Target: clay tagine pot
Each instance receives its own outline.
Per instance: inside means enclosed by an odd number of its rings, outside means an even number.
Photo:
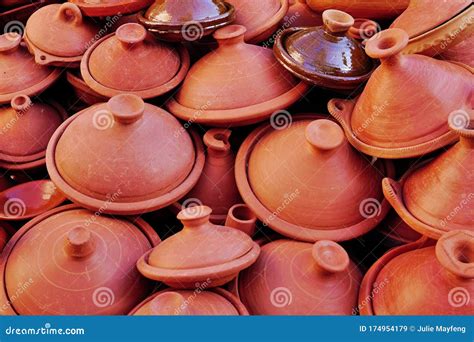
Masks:
[[[29,96],[36,95],[42,92],[60,77],[60,70],[54,68],[38,65],[25,47],[21,44],[21,36],[16,33],[6,33],[0,36],[0,104],[9,103],[16,95],[25,95]]]
[[[274,125],[265,125],[258,128],[249,135],[242,145],[237,155],[236,164],[236,173],[237,185],[244,201],[264,224],[281,234],[294,239],[312,242],[323,239],[342,241],[352,239],[366,233],[379,224],[389,210],[388,202],[384,201],[381,186],[381,181],[384,174],[394,174],[393,165],[388,161],[378,161],[374,164],[354,149],[345,138],[343,131],[338,124],[317,115],[293,116],[292,124],[284,128],[274,128]]]
[[[219,0],[156,0],[154,4],[144,12],[138,13],[138,21],[158,38],[163,40],[179,42],[188,41],[196,41],[211,34],[217,29],[231,23],[234,19],[235,15],[233,6],[225,1]]]
[[[167,103],[168,109],[174,114],[180,118],[187,121],[216,126],[240,126],[262,121],[269,117],[276,111],[286,108],[301,98],[308,87],[305,83],[300,82],[280,66],[269,49],[244,43],[245,27],[237,25],[230,25],[216,31],[213,36],[219,43],[219,47],[213,52],[206,55],[193,65],[177,95]]]
[[[421,156],[453,143],[458,139],[457,135],[449,130],[447,123],[448,116],[454,110],[470,108],[470,97],[472,93],[472,74],[466,69],[454,64],[419,55],[404,55],[400,54],[408,42],[408,35],[400,29],[387,29],[366,42],[366,51],[369,56],[381,59],[381,65],[373,73],[360,97],[355,101],[336,99],[331,100],[328,105],[329,112],[340,122],[350,143],[360,151],[375,157],[395,159]]]
[[[0,107],[0,127],[3,127],[0,136],[0,167],[13,170],[22,170],[44,166],[45,160],[46,148],[50,138],[56,130],[67,117],[65,110],[57,103],[50,101],[43,103],[37,101],[33,102],[27,95],[17,95],[10,102],[10,106]]]
[[[261,248],[261,254],[255,264],[240,273],[238,279],[238,291],[242,301],[252,315],[351,315],[357,305],[357,298],[362,275],[355,264],[351,261],[346,251],[334,241],[322,240],[313,244],[288,240],[278,240],[267,244]]]
[[[214,288],[206,291],[206,286],[200,286],[193,291],[187,290],[176,290],[170,289],[159,292],[149,297],[130,312],[130,315],[139,316],[167,316],[171,315],[186,316],[192,315],[203,316],[219,315],[220,316],[234,316],[238,315],[247,316],[248,312],[244,305],[232,293],[220,288]]]
[[[124,94],[115,96],[107,102],[90,107],[71,117],[60,126],[53,136],[48,146],[46,159],[48,171],[52,180],[68,198],[84,207],[104,213],[119,214],[137,214],[156,210],[175,202],[192,189],[200,177],[204,164],[204,154],[202,144],[196,133],[185,130],[175,118],[164,110],[144,102],[137,95]]]
[[[138,12],[138,11],[149,6],[153,3],[153,0],[96,0],[92,1],[88,0],[68,0],[77,5],[86,16],[93,17],[103,17],[110,16],[121,15]]]
[[[294,27],[311,27],[323,25],[322,24],[321,14],[315,12],[310,9],[305,0],[289,0],[289,8],[284,21],[282,27],[287,27],[285,26]]]
[[[467,128],[462,128],[453,120],[450,124],[451,128],[460,138],[459,142],[441,155],[406,174],[399,183],[389,178],[383,179],[383,187],[385,196],[403,220],[412,228],[422,234],[435,239],[452,230],[467,230],[474,231],[474,176],[470,166],[474,165],[474,127],[473,120]]]
[[[245,41],[248,43],[254,44],[262,42],[269,38],[278,28],[289,8],[289,0],[261,0],[257,1],[251,0],[226,0],[235,7],[236,17],[234,23],[238,25],[242,25],[246,28],[245,37]]]
[[[426,238],[411,244],[392,249],[375,263],[364,277],[359,296],[359,307],[362,315],[471,315],[474,310],[474,303],[471,297],[474,292],[474,233],[470,231],[453,231],[443,235],[434,247]]]
[[[209,288],[217,287],[226,284],[236,276],[239,271],[248,267],[255,262],[260,252],[260,246],[243,232],[233,228],[215,225],[209,222],[211,210],[208,206],[194,206],[182,210],[177,216],[184,226],[183,230],[165,240],[158,246],[145,254],[137,263],[138,270],[147,278],[162,282],[171,287],[179,289],[192,289],[204,285]]]
[[[363,83],[367,81],[377,64],[367,56],[362,45],[357,41],[347,35],[347,31],[353,26],[354,20],[351,16],[343,12],[335,10],[328,10],[323,13],[323,26],[311,28],[290,28],[282,31],[277,38],[273,50],[278,61],[288,70],[301,79],[318,86],[334,90],[354,90]]]
[[[407,8],[410,0],[390,0],[389,2],[385,0],[309,0],[305,0],[310,8],[315,11],[321,13],[329,9],[337,9],[346,12],[355,17],[360,17],[372,19],[393,19]]]
[[[182,46],[175,48],[165,43],[156,41],[151,34],[147,32],[145,28],[139,24],[133,23],[128,23],[119,27],[116,32],[106,36],[96,42],[87,50],[81,63],[81,73],[84,80],[89,87],[102,96],[111,97],[121,93],[127,93],[134,94],[146,99],[159,96],[175,88],[184,78],[188,70],[190,62],[189,55],[186,49]]]
[[[28,20],[25,29],[25,41],[30,51],[35,57],[35,63],[42,65],[52,65],[68,67],[78,67],[85,51],[96,40],[95,37],[101,28],[91,20],[84,18],[78,6],[67,2],[62,4],[54,4],[43,7],[34,13]]]
[[[3,251],[0,267],[4,284],[0,293],[0,302],[5,314],[12,315],[125,315],[144,298],[149,294],[152,285],[141,277],[135,267],[136,260],[146,251],[159,243],[160,239],[151,227],[140,218],[113,218],[91,212],[74,205],[66,205],[52,210],[34,219],[21,228],[12,238]]]

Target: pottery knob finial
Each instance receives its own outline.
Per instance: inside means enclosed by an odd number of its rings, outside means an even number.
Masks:
[[[459,230],[446,233],[439,239],[436,245],[436,255],[439,262],[448,270],[452,273],[460,277],[470,279],[474,279],[474,232],[465,230]]]
[[[186,227],[194,226],[198,226],[209,222],[210,216],[213,210],[209,207],[204,205],[196,205],[194,206],[190,206],[181,210],[178,214],[177,217],[183,224]]]
[[[230,208],[226,217],[225,226],[234,228],[244,232],[251,237],[254,235],[256,226],[257,217],[251,209],[245,204],[236,204]]]
[[[345,140],[344,132],[338,124],[330,120],[324,119],[320,119],[312,122],[307,126],[305,133],[306,138],[309,143],[316,149],[320,151],[328,151],[333,150],[337,148],[342,145]]]
[[[397,55],[404,50],[407,45],[409,40],[409,36],[404,30],[396,28],[392,28],[380,32],[368,40],[366,42],[366,52],[369,57],[383,60]]]
[[[231,131],[227,129],[215,128],[208,130],[205,134],[203,139],[204,143],[207,147],[209,152],[226,152],[230,151],[231,147],[229,142],[230,134],[231,136]]]
[[[240,25],[228,25],[224,27],[219,29],[214,32],[213,37],[218,41],[220,45],[231,45],[239,43],[244,42],[244,36],[247,30],[244,26]]]
[[[129,48],[134,46],[134,45],[144,41],[146,39],[147,33],[146,29],[141,25],[137,23],[127,23],[120,26],[116,31],[116,35],[117,39],[121,42],[124,47]]]
[[[22,39],[21,35],[16,32],[8,32],[1,35],[0,36],[0,52],[10,52],[16,50],[16,49],[20,44]]]
[[[32,106],[32,102],[30,98],[26,95],[16,95],[11,101],[11,106],[16,112],[20,112],[24,113],[26,111]]]
[[[82,22],[82,13],[79,7],[73,3],[69,2],[66,2],[60,5],[57,15],[57,17],[61,20],[71,23],[75,25],[80,25]]]
[[[121,94],[113,97],[107,102],[107,107],[112,114],[116,122],[123,124],[130,124],[135,122],[143,116],[145,108],[145,104],[143,100],[139,97],[135,95],[131,94]]]
[[[337,243],[333,241],[325,240],[321,240],[316,242],[313,246],[312,251],[312,255],[317,267],[325,272],[330,273],[338,273],[343,271],[347,269],[350,263],[350,260],[348,255],[344,248]]]
[[[67,246],[67,250],[70,256],[79,258],[88,256],[95,250],[95,244],[91,232],[87,229],[83,227],[79,226],[70,230],[67,236],[67,240],[68,242]]]
[[[330,9],[323,12],[322,17],[324,25],[333,33],[346,32],[354,25],[354,18],[349,14],[342,11]]]

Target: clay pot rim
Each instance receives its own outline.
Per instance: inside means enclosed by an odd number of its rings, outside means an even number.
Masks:
[[[142,9],[152,4],[155,0],[122,0],[118,3],[106,4],[90,4],[81,0],[71,0],[72,3],[78,6],[85,15],[91,17],[114,16],[119,13],[123,15],[137,12]]]
[[[23,38],[29,51],[35,58],[35,63],[44,66],[48,65],[60,67],[65,67],[74,68],[79,66],[82,59],[83,55],[71,57],[64,57],[51,54],[37,47],[28,37],[28,33],[26,31]]]
[[[352,90],[369,79],[371,75],[378,65],[377,61],[372,59],[372,68],[368,73],[357,76],[341,76],[329,75],[323,72],[311,71],[307,70],[291,57],[283,45],[283,40],[289,36],[297,32],[314,30],[314,28],[302,27],[291,27],[293,28],[288,28],[279,33],[273,47],[273,51],[276,58],[283,67],[298,78],[323,88],[339,90]]]
[[[103,96],[97,93],[87,85],[81,77],[77,75],[70,71],[66,71],[66,79],[69,84],[74,88],[74,90],[85,93],[91,96],[97,97],[99,103],[102,102],[107,102],[109,98]],[[79,100],[84,101],[85,103],[84,99],[80,98]],[[88,105],[93,105],[96,103],[91,103]]]
[[[199,109],[186,107],[179,103],[173,96],[166,104],[167,109],[173,114],[182,120],[195,122],[201,124],[209,124],[218,127],[231,127],[242,126],[262,121],[268,118],[276,111],[287,108],[300,99],[310,86],[302,81],[285,93],[273,99],[260,103],[241,108],[229,109],[215,110]]]
[[[256,44],[268,38],[272,34],[273,34],[275,30],[287,13],[289,8],[289,0],[280,0],[280,7],[278,11],[270,18],[266,21],[264,25],[257,27],[252,30],[248,29],[245,34],[245,42],[251,44]]]
[[[328,103],[328,110],[332,117],[334,117],[342,127],[349,142],[358,150],[368,155],[379,158],[394,159],[398,159],[416,157],[429,153],[456,142],[459,138],[457,134],[446,128],[446,132],[438,137],[423,143],[415,145],[395,148],[389,148],[374,146],[364,142],[357,138],[356,134],[352,131],[351,118],[355,106],[355,102],[349,100],[333,98]]]
[[[70,117],[59,126],[51,138],[46,151],[46,166],[51,179],[62,192],[72,201],[79,204],[89,210],[96,210],[101,209],[104,214],[132,215],[157,210],[167,206],[180,198],[190,191],[196,184],[203,170],[205,161],[204,147],[198,134],[194,130],[188,129],[190,137],[193,142],[195,154],[195,158],[193,167],[185,179],[175,188],[160,197],[132,202],[113,202],[105,200],[101,200],[84,194],[79,190],[71,186],[61,175],[56,165],[55,157],[55,153],[57,145],[64,132],[71,123],[81,114],[101,104],[97,104],[81,111]],[[144,103],[146,108],[153,105]]]
[[[148,89],[132,91],[116,89],[106,86],[95,80],[89,69],[89,60],[92,53],[101,43],[114,36],[115,32],[105,36],[97,41],[87,49],[81,61],[80,66],[81,75],[84,81],[89,87],[100,95],[105,96],[110,98],[116,95],[122,94],[124,93],[137,95],[143,99],[148,99],[160,96],[170,91],[178,86],[183,81],[186,76],[190,66],[190,56],[188,50],[182,45],[171,47],[176,49],[179,55],[180,61],[180,65],[179,69],[173,77],[165,83]]]
[[[330,229],[315,229],[303,227],[293,224],[273,215],[271,211],[264,206],[254,193],[249,182],[247,171],[248,160],[252,152],[254,147],[263,136],[273,129],[270,124],[264,124],[252,131],[242,144],[237,154],[235,167],[236,183],[243,200],[255,214],[259,220],[271,228],[278,233],[290,238],[305,242],[315,242],[319,240],[331,240],[337,242],[349,240],[355,238],[368,232],[378,225],[385,217],[388,213],[390,209],[390,205],[386,199],[382,198],[381,203],[380,215],[372,218],[365,219],[354,225],[347,227],[333,227]],[[379,167],[383,173],[392,177],[396,174],[393,164],[390,160],[381,160]],[[300,115],[293,115],[293,122],[300,120],[307,120],[328,119],[326,116],[318,114]],[[268,219],[269,217],[274,217],[269,223]]]
[[[59,213],[79,209],[88,210],[76,204],[67,204],[48,211],[32,219],[19,229],[11,238],[5,246],[3,252],[1,253],[2,263],[0,263],[0,278],[1,276],[3,285],[0,290],[0,301],[5,300],[11,303],[6,310],[5,309],[5,314],[12,315],[19,315],[14,309],[14,303],[10,302],[8,294],[5,285],[5,272],[9,257],[13,249],[25,234],[33,228],[39,223],[52,216]],[[136,226],[140,230],[150,243],[150,245],[154,247],[158,245],[161,241],[160,237],[146,221],[139,217],[123,216],[116,220],[125,220]]]
[[[215,293],[219,295],[231,303],[235,308],[240,316],[248,316],[249,312],[241,302],[239,298],[230,292],[222,288],[217,287],[215,288],[211,288],[203,290],[202,292],[211,292]],[[160,295],[167,292],[180,291],[188,291],[190,290],[176,289],[168,288],[155,293],[150,296],[144,300],[139,304],[132,309],[128,315],[129,316],[133,316],[137,311]]]

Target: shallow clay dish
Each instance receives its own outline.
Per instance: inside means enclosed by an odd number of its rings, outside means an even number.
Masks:
[[[77,5],[86,16],[97,17],[113,16],[119,14],[123,15],[124,14],[134,13],[152,4],[154,0],[99,0],[95,1],[87,0],[68,0]]]
[[[305,0],[310,8],[315,11],[321,13],[326,10],[331,9],[337,9],[348,13],[355,17],[360,17],[372,19],[392,19],[394,18],[405,10],[409,4],[409,0],[389,0],[391,1],[383,0]]]

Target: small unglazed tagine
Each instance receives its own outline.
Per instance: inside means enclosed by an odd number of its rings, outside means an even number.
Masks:
[[[245,37],[245,41],[249,43],[254,44],[262,42],[271,36],[275,32],[285,16],[289,8],[289,0],[226,0],[235,7],[236,14],[235,23],[236,24],[246,27]]]
[[[172,315],[183,316],[197,315],[198,316],[209,316],[213,315],[224,316],[235,316],[239,315],[244,316],[248,315],[248,311],[238,298],[231,293],[221,288],[214,288],[206,291],[206,286],[203,285],[193,290],[176,290],[170,289],[158,292],[146,299],[131,311],[129,315],[140,316],[168,316]]]
[[[56,130],[67,117],[65,110],[57,103],[50,101],[43,103],[37,101],[33,102],[27,95],[16,95],[10,102],[10,106],[0,107],[0,127],[2,127],[0,137],[0,167],[12,170],[24,170],[44,166],[45,160],[46,148],[50,138]]]
[[[468,37],[459,43],[448,47],[440,54],[438,58],[443,60],[447,60],[454,63],[458,63],[469,69],[474,75],[474,33],[469,37]]]
[[[182,210],[177,216],[184,226],[183,230],[165,240],[158,246],[145,254],[137,263],[138,270],[147,278],[162,282],[171,287],[181,289],[193,289],[200,286],[205,286],[209,288],[217,287],[227,283],[237,275],[239,271],[248,267],[256,261],[260,251],[259,245],[243,232],[233,228],[215,225],[209,222],[211,210],[208,206],[194,206]]]
[[[9,103],[16,95],[25,95],[29,96],[36,95],[42,92],[60,77],[60,70],[55,68],[39,65],[35,63],[34,57],[30,55],[27,49],[22,43],[22,39],[20,35],[16,33],[6,33],[0,36],[0,104]]]
[[[71,117],[60,126],[51,139],[48,146],[46,159],[48,171],[52,180],[69,199],[87,208],[105,213],[118,214],[137,214],[156,210],[175,202],[191,190],[198,180],[204,165],[204,152],[200,138],[194,133],[189,134],[171,114],[150,104],[145,104],[141,98],[130,94],[116,95],[107,102],[90,107]]]
[[[138,14],[138,21],[158,38],[167,41],[197,41],[204,37],[209,35],[217,29],[231,23],[234,19],[235,15],[234,7],[230,4],[221,0],[156,0],[154,4],[144,12]]]
[[[156,41],[150,33],[142,26],[136,23],[126,23],[119,27],[116,32],[106,36],[93,44],[86,52],[81,63],[81,73],[86,84],[99,94],[108,97],[123,93],[135,94],[145,99],[159,96],[177,87],[184,78],[188,70],[190,63],[189,54],[184,46],[173,47],[165,43]]]
[[[414,243],[393,249],[379,259],[370,269],[364,277],[359,295],[359,307],[361,315],[471,315],[474,311],[474,302],[471,297],[474,292],[474,233],[470,231],[453,231],[445,234],[433,247],[431,240],[423,239]]]
[[[389,0],[391,1],[383,0],[306,0],[309,7],[313,10],[321,13],[326,10],[331,9],[337,9],[348,13],[355,17],[360,17],[372,19],[393,19],[407,8],[410,0]]]
[[[284,20],[281,26],[284,28],[289,27],[311,27],[323,25],[322,24],[321,14],[315,12],[310,9],[305,0],[289,0],[289,8]]]
[[[153,0],[68,0],[73,3],[77,5],[86,16],[95,17],[101,17],[110,16],[121,15],[138,12],[142,9],[147,7],[153,3]]]
[[[375,61],[367,56],[362,45],[353,38],[349,37],[347,33],[354,23],[354,19],[346,13],[336,10],[328,10],[323,13],[323,26],[312,28],[291,28],[283,30],[278,36],[273,49],[276,57],[283,66],[299,78],[321,87],[336,90],[353,90],[368,80],[376,65]]]
[[[388,29],[367,40],[366,51],[369,56],[381,59],[381,64],[373,73],[360,97],[355,101],[336,99],[331,100],[328,105],[329,112],[337,119],[343,128],[350,143],[360,151],[372,156],[391,159],[415,157],[428,153],[455,142],[459,137],[449,130],[447,123],[449,114],[455,110],[469,109],[473,87],[473,76],[466,68],[447,62],[420,55],[404,55],[400,53],[408,43],[408,35],[400,29]]]
[[[383,175],[394,175],[392,162],[379,160],[374,165],[368,159],[353,148],[344,137],[344,133],[338,124],[317,115],[293,116],[293,122],[286,127],[274,128],[274,125],[265,125],[258,128],[248,136],[238,152],[235,166],[237,185],[244,201],[264,224],[281,234],[294,239],[312,242],[323,239],[342,241],[352,239],[368,232],[380,223],[389,210],[389,204],[384,200],[381,185]]]
[[[52,210],[34,219],[21,228],[12,238],[5,248],[1,257],[0,269],[4,285],[0,293],[0,310],[1,314],[38,315],[103,315],[126,314],[150,293],[151,284],[141,277],[135,266],[136,260],[146,251],[159,243],[160,239],[151,227],[140,218],[126,218],[118,219],[97,214],[73,205],[66,205]]]
[[[70,67],[78,67],[83,55],[88,47],[93,44],[100,29],[99,25],[88,19],[83,17],[80,9],[76,5],[67,2],[62,4],[54,4],[46,6],[36,11],[28,20],[25,29],[25,41],[30,51],[35,57],[35,63],[42,65],[50,65]]]
[[[183,84],[176,96],[167,103],[168,109],[174,114],[183,120],[216,126],[240,126],[262,121],[269,117],[276,111],[286,108],[301,98],[308,87],[304,82],[300,82],[282,67],[274,57],[270,49],[244,43],[245,27],[238,25],[229,25],[216,31],[214,35],[220,45],[216,50],[206,55],[193,65],[185,79]]]
[[[239,274],[238,281],[238,291],[241,300],[252,315],[352,315],[357,304],[357,298],[362,275],[358,268],[350,259],[346,251],[334,241],[322,240],[313,244],[288,240],[278,240],[267,244],[261,248],[261,253],[256,263]]]
[[[474,231],[474,175],[472,171],[472,165],[474,165],[474,121],[471,121],[470,126],[463,128],[459,127],[456,122],[451,122],[450,125],[453,131],[460,136],[460,141],[448,150],[433,160],[407,173],[399,183],[389,178],[383,179],[383,187],[385,196],[403,220],[412,228],[422,234],[436,239],[447,232],[460,229]]]

